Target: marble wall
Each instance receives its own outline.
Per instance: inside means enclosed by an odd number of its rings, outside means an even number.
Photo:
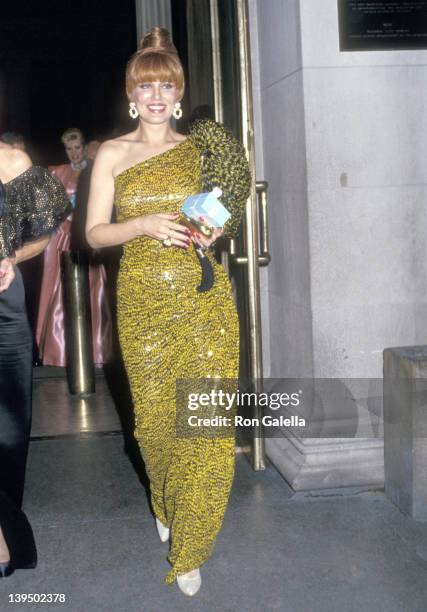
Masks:
[[[425,111],[427,100],[427,51],[339,53],[337,3],[333,0],[302,0],[301,19],[307,171],[307,187],[309,194],[309,228],[311,263],[314,360],[316,376],[380,377],[382,373],[382,351],[385,347],[427,343],[427,218],[426,211],[427,179],[426,148],[427,124]]]
[[[269,267],[263,306],[268,312],[269,333],[263,340],[269,343],[267,371],[273,377],[304,376],[349,378],[382,376],[382,352],[385,347],[427,343],[427,172],[426,155],[427,51],[339,52],[337,1],[329,0],[254,0],[250,18],[257,21],[257,55],[252,58],[261,77],[255,103],[260,105],[262,129],[257,140],[257,155],[263,158],[264,177],[269,183],[272,261]],[[296,488],[380,483],[384,475],[381,439],[331,440],[327,453],[321,440],[291,440],[285,430],[283,439],[267,440],[267,454]]]
[[[304,374],[310,371],[310,354],[314,375],[319,376],[381,376],[383,347],[427,342],[427,244],[426,193],[427,173],[426,154],[427,51],[339,53],[337,0],[257,0],[259,72],[261,76],[260,101],[262,109],[262,151],[265,177],[270,183],[273,261],[268,272],[271,372],[277,375]]]

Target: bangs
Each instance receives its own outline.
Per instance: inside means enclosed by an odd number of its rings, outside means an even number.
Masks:
[[[144,82],[151,82],[156,81],[173,83],[177,89],[180,100],[184,93],[184,76],[182,67],[178,57],[169,53],[153,52],[149,53],[136,53],[129,62],[126,73],[126,89],[128,97],[135,87]]]

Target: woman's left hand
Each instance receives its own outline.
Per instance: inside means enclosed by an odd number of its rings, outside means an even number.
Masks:
[[[4,292],[9,288],[15,277],[15,257],[8,257],[0,261],[0,293]]]

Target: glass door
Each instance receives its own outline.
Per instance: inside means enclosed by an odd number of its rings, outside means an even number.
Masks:
[[[224,124],[245,146],[254,180],[243,223],[238,238],[224,243],[218,255],[229,273],[233,285],[240,322],[241,361],[240,376],[240,389],[258,392],[262,390],[262,348],[259,285],[259,266],[268,264],[266,205],[266,183],[256,183],[254,152],[250,58],[247,0],[179,0],[172,3],[172,16],[174,41],[187,69],[187,89],[184,109],[188,122],[201,117],[211,117]],[[265,468],[264,442],[260,427],[254,427],[239,435],[239,445],[247,454],[254,468],[259,471]],[[243,415],[261,418],[257,408],[248,406],[241,409]]]

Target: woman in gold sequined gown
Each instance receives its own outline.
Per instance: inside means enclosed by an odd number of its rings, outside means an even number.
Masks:
[[[150,481],[151,499],[161,539],[170,538],[169,560],[172,567],[164,581],[171,583],[177,578],[181,590],[190,596],[201,586],[199,568],[209,557],[222,522],[233,478],[235,446],[234,437],[212,438],[202,437],[178,438],[175,429],[175,387],[177,379],[198,379],[212,377],[237,378],[239,353],[238,320],[226,272],[209,252],[208,257],[214,269],[215,283],[209,291],[198,293],[201,269],[192,241],[209,247],[223,231],[217,229],[210,240],[191,232],[178,220],[183,199],[206,188],[206,176],[202,177],[202,157],[208,149],[211,157],[228,149],[238,151],[229,166],[231,190],[227,204],[233,215],[224,229],[232,234],[239,224],[250,180],[243,149],[221,126],[211,121],[201,122],[186,139],[172,130],[169,120],[183,94],[184,84],[181,64],[166,31],[155,27],[143,40],[142,47],[129,62],[127,72],[127,89],[132,114],[139,120],[135,132],[103,144],[98,154],[93,173],[87,223],[87,239],[94,248],[124,243],[118,285],[118,318],[120,341],[132,392],[136,424],[135,435],[139,443]],[[113,204],[116,208],[118,224],[110,223]]]

